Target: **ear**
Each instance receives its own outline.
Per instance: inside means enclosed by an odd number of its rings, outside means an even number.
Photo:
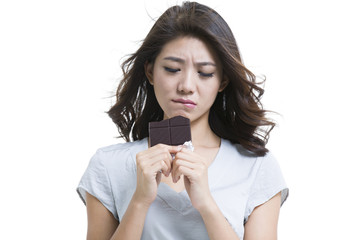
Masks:
[[[150,84],[153,85],[153,64],[148,62],[147,60],[144,66],[145,70],[145,74]]]
[[[229,82],[229,81],[228,77],[224,74],[218,91],[221,92],[225,89]]]

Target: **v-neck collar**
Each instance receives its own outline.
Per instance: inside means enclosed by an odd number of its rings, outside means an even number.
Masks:
[[[161,182],[158,188],[157,196],[162,200],[168,205],[183,215],[185,209],[192,207],[191,201],[185,189],[181,192],[177,192],[165,183]],[[221,139],[220,147],[213,161],[208,169],[208,182],[211,191],[213,185],[214,186],[217,182],[217,178],[216,178],[218,166],[221,162],[220,160],[222,157],[224,149],[225,141]]]

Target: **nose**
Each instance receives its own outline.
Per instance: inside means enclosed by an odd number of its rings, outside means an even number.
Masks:
[[[184,73],[184,74],[181,78],[178,84],[178,91],[183,94],[190,94],[194,93],[196,87],[195,84],[195,77],[190,70]]]

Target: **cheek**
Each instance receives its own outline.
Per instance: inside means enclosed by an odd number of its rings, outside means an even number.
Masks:
[[[173,87],[170,83],[169,81],[161,81],[159,78],[158,81],[154,81],[154,88],[156,92],[160,93],[160,92],[164,95],[166,95]]]
[[[159,72],[161,73],[154,74],[154,86],[159,92],[163,92],[167,93],[171,90],[172,90],[176,89],[177,85],[177,79],[173,77],[169,77],[166,73]]]
[[[202,95],[205,97],[210,98],[216,98],[217,95],[219,90],[220,85],[216,83],[211,83],[213,84],[208,85],[210,84],[205,84],[201,87],[202,91]]]
[[[160,74],[155,75],[154,73],[154,78],[153,85],[156,97],[160,102],[162,99],[166,99],[169,94],[171,93],[174,88],[172,81],[169,81],[169,79],[167,77]]]

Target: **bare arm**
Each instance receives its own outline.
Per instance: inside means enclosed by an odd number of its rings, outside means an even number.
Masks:
[[[112,239],[112,240],[119,239],[140,239],[146,216],[148,207],[143,204],[135,202],[137,200],[132,200],[129,205],[126,212],[123,217],[120,224],[108,210],[104,207],[100,201],[93,196],[87,193],[87,204],[88,224],[88,228],[87,239],[90,240],[94,239],[98,240],[105,239],[107,240]]]
[[[107,240],[111,238],[116,229],[118,225],[118,221],[114,217],[110,211],[108,211],[98,199],[86,192],[86,202],[88,222],[87,239],[89,240],[96,239],[100,240],[102,239]]]
[[[239,239],[235,232],[221,212],[215,202],[213,202],[211,207],[207,207],[206,209],[202,210],[200,210],[200,213],[204,221],[208,234],[208,235],[211,240],[222,239],[233,240],[237,240]]]
[[[142,234],[143,229],[146,216],[149,206],[143,204],[133,199],[130,203],[119,225],[111,239],[111,240],[122,239],[140,239]]]
[[[271,199],[265,203],[255,208],[249,217],[248,221],[245,225],[245,231],[244,240],[277,240],[277,227],[280,209],[281,199],[281,193],[279,193]]]
[[[168,176],[170,167],[171,156],[170,153],[176,153],[178,148],[159,144],[160,145],[155,146],[137,154],[136,158],[137,170],[137,187],[124,215],[119,223],[108,209],[106,209],[100,201],[93,196],[87,193],[86,196],[88,220],[88,230],[87,239],[90,240],[97,239],[95,240],[109,239],[113,240],[126,239],[137,240],[141,238],[145,220],[148,210],[151,204],[156,198],[158,185],[161,179],[161,173]]]

